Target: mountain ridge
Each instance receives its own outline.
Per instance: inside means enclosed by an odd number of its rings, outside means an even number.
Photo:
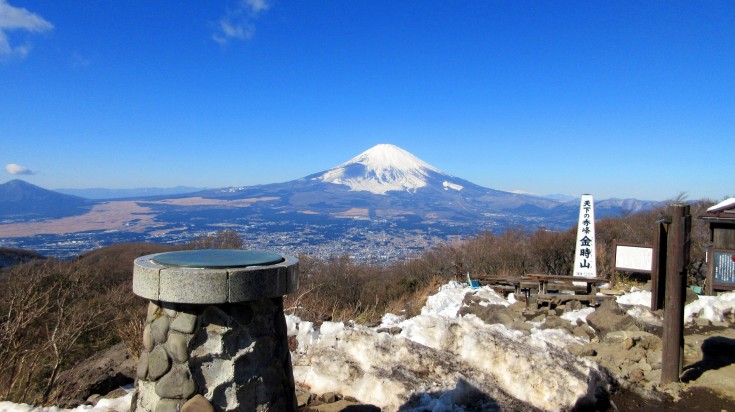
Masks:
[[[388,259],[404,257],[444,240],[475,235],[483,231],[501,232],[508,228],[566,230],[577,224],[579,200],[563,201],[487,188],[463,179],[449,175],[393,145],[382,145],[368,150],[330,169],[281,183],[211,189],[189,193],[96,201],[76,198],[76,209],[68,209],[66,215],[57,216],[54,202],[37,198],[37,203],[46,204],[50,211],[47,215],[4,215],[0,208],[0,229],[7,238],[0,238],[0,245],[31,248],[52,255],[62,248],[69,254],[116,242],[145,241],[179,243],[225,228],[237,230],[249,246],[286,253],[357,254],[367,258]],[[595,210],[597,219],[652,207],[658,203],[631,199],[596,200]],[[72,214],[74,219],[59,219]],[[37,219],[49,219],[40,224]]]
[[[7,220],[26,220],[35,219],[58,218],[80,214],[89,210],[93,203],[81,197],[69,195],[46,189],[40,187],[19,179],[14,179],[0,185],[0,218]]]

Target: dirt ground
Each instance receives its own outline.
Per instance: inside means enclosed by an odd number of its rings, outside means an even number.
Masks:
[[[646,411],[650,410],[661,411],[735,411],[735,327],[698,326],[685,327],[685,340],[683,370],[681,377],[681,383],[668,385],[662,388],[663,392],[653,393],[643,393],[628,388],[622,389],[611,396],[610,410],[625,411]]]

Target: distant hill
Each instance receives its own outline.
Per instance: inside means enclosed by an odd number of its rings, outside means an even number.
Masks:
[[[68,195],[45,189],[26,182],[22,180],[15,179],[0,185],[0,219],[7,221],[24,221],[36,219],[57,218],[81,214],[89,210],[95,203],[77,196]]]
[[[196,192],[208,189],[206,188],[201,188],[185,186],[177,186],[169,188],[142,188],[120,189],[94,188],[78,189],[70,188],[56,189],[55,191],[61,193],[85,198],[98,200],[109,199],[135,198],[155,196],[162,196],[183,194]]]
[[[38,259],[45,259],[45,257],[33,251],[15,248],[0,247],[0,269],[2,268],[24,263]]]

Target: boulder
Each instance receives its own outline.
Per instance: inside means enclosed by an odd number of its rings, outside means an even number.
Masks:
[[[120,343],[104,351],[97,353],[86,360],[80,362],[72,368],[60,373],[49,399],[49,403],[65,408],[73,408],[83,404],[91,395],[98,394],[103,396],[122,386],[132,384],[135,379],[137,368],[136,362],[129,353],[124,345]]]
[[[603,302],[601,306],[586,318],[588,324],[603,335],[611,331],[640,331],[642,328],[635,319],[622,310],[614,300],[608,300]]]

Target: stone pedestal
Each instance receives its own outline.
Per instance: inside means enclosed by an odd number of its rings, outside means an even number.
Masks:
[[[132,411],[232,411],[241,410],[264,411],[296,411],[296,403],[293,377],[287,339],[282,296],[297,289],[298,265],[296,258],[286,257],[277,262],[266,259],[268,264],[257,266],[264,261],[259,254],[254,265],[234,267],[237,263],[253,262],[247,251],[231,251],[229,258],[216,263],[209,260],[223,251],[186,251],[182,256],[145,255],[135,261],[133,289],[135,293],[150,300],[143,338],[143,350],[137,372],[138,378]],[[175,266],[179,262],[207,267]],[[193,263],[183,258],[193,258]]]

